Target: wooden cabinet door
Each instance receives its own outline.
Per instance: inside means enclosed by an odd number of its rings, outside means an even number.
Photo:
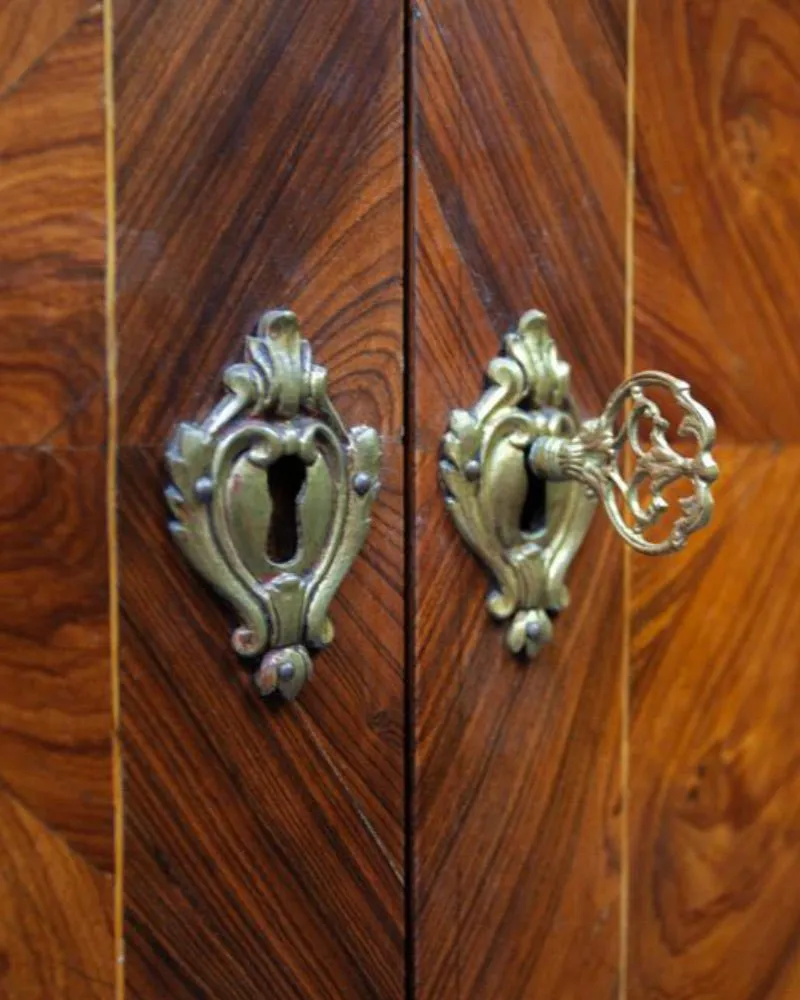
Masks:
[[[413,826],[417,996],[421,998],[611,998],[619,989],[624,793],[621,759],[626,724],[623,688],[627,672],[625,563],[621,544],[598,516],[569,574],[571,603],[556,625],[555,642],[528,665],[515,660],[505,646],[505,629],[492,622],[485,609],[489,580],[451,524],[437,483],[438,441],[452,409],[472,405],[482,390],[484,371],[522,312],[533,305],[547,313],[559,348],[573,367],[573,388],[582,411],[597,411],[625,373],[626,267],[626,16],[612,6],[521,1],[500,4],[430,2],[421,4],[416,29],[417,240],[415,350],[415,581],[417,602],[414,695],[416,745]]]
[[[402,12],[400,2],[312,2],[117,3],[114,36],[117,204],[116,396],[119,455],[119,625],[124,828],[124,925],[127,987],[134,997],[403,996],[403,627],[402,289],[403,285]],[[291,304],[314,343],[315,359],[329,368],[332,397],[349,423],[375,426],[384,442],[382,501],[364,551],[339,594],[326,677],[289,711],[263,705],[230,649],[230,631],[221,605],[179,557],[164,531],[162,446],[181,413],[191,419],[218,398],[220,373],[264,308]]]
[[[401,0],[296,3],[292,0],[117,0],[112,4],[23,0],[0,11],[3,97],[3,388],[2,555],[2,846],[0,994],[13,1000],[235,1000],[404,996],[404,790],[403,124],[403,12]],[[288,711],[260,700],[230,647],[230,615],[183,560],[166,532],[164,449],[174,423],[202,415],[220,394],[219,376],[263,310],[286,305],[297,310],[346,422],[376,427],[383,442],[382,492],[367,543],[338,595],[325,679]]]
[[[800,549],[796,528],[800,482],[800,184],[800,9],[788,0],[43,0],[11,0],[0,8],[0,279],[0,997],[12,1000],[757,1000],[800,998],[798,847],[800,843]],[[714,521],[677,556],[654,560],[629,554],[599,513],[569,574],[571,604],[557,619],[554,641],[530,664],[514,659],[484,606],[489,580],[448,517],[438,479],[439,447],[451,410],[473,405],[503,335],[529,306],[547,312],[582,413],[593,414],[630,371],[659,367],[688,379],[718,419],[720,477]],[[175,422],[203,415],[218,398],[220,376],[265,308],[295,309],[346,424],[375,426],[383,444],[382,488],[367,541],[331,608],[337,634],[297,702],[262,701],[229,646],[230,614],[183,560],[166,531],[164,447]]]
[[[800,997],[798,838],[800,831],[800,745],[795,718],[800,697],[798,478],[800,471],[800,314],[797,157],[800,150],[800,6],[775,0],[646,0],[642,2],[420,0],[413,28],[414,188],[413,358],[414,466],[414,760],[411,826],[415,997],[489,1000],[633,998],[743,1000]],[[597,413],[611,389],[632,371],[660,367],[688,379],[717,416],[720,472],[715,519],[677,557],[653,559],[629,554],[598,515],[569,574],[571,604],[558,619],[554,643],[525,667],[513,661],[484,607],[488,581],[448,520],[437,485],[437,445],[451,409],[473,404],[502,335],[530,305],[548,312],[559,348],[571,364],[577,401],[584,414]]]

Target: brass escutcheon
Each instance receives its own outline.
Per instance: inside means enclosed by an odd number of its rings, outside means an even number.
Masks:
[[[370,511],[379,488],[380,443],[376,431],[368,427],[346,428],[327,396],[327,369],[313,363],[310,344],[302,338],[296,316],[287,310],[264,313],[253,336],[246,338],[246,361],[228,367],[222,379],[228,392],[203,421],[180,423],[169,444],[165,458],[171,481],[165,493],[173,518],[168,528],[190,563],[237,612],[242,622],[232,635],[232,647],[243,657],[263,657],[255,674],[256,685],[264,696],[275,691],[292,700],[312,673],[311,651],[328,645],[335,635],[327,608],[364,542],[370,523]],[[271,545],[281,511],[287,504],[294,545],[280,537]],[[273,488],[288,485],[274,482],[276,475],[292,479],[287,496],[273,496]]]
[[[689,535],[707,524],[714,506],[710,488],[719,472],[710,452],[716,436],[712,414],[692,398],[688,384],[662,372],[643,372],[628,379],[612,393],[600,417],[581,422],[569,391],[570,368],[559,356],[543,313],[530,310],[504,339],[503,353],[488,365],[488,387],[472,410],[453,410],[442,444],[440,476],[448,507],[461,534],[496,581],[486,603],[494,618],[510,621],[506,638],[511,651],[532,656],[552,637],[552,615],[567,605],[566,572],[584,538],[598,499],[603,505],[617,533],[638,552],[661,555],[681,549]],[[654,387],[668,392],[684,413],[676,431],[679,438],[692,443],[691,455],[677,450],[668,441],[669,422],[646,391]],[[652,533],[669,509],[664,489],[684,478],[691,487],[691,495],[678,498],[680,512],[665,538],[655,538]],[[523,513],[533,487],[546,482],[541,522],[525,525]],[[629,447],[632,467],[625,470],[622,455]]]

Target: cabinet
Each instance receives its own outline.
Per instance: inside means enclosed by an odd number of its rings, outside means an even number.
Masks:
[[[799,316],[800,9],[785,0],[419,0],[192,0],[37,1],[0,10],[0,199],[5,237],[0,243],[0,812],[0,993],[12,1000],[254,1000],[258,998],[480,1000],[775,999],[800,995],[798,932],[800,554],[796,526],[800,483]],[[686,377],[717,416],[721,474],[713,523],[672,560],[627,555],[598,517],[570,573],[571,602],[549,647],[530,665],[515,661],[484,609],[488,581],[448,518],[437,479],[440,441],[452,409],[472,404],[502,335],[530,305],[547,311],[582,410],[593,413],[630,370],[661,367]],[[179,556],[165,529],[163,447],[176,421],[207,411],[219,396],[219,376],[264,308],[295,309],[346,423],[375,426],[383,443],[382,486],[365,546],[331,608],[337,635],[297,702],[262,701],[229,646],[229,613]]]

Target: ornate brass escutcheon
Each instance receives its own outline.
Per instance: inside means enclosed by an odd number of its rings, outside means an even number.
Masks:
[[[310,651],[331,643],[335,632],[327,613],[330,602],[364,542],[369,526],[370,510],[379,487],[380,446],[377,433],[371,427],[346,428],[327,396],[327,371],[312,361],[310,344],[302,338],[295,315],[287,311],[266,312],[246,344],[246,361],[227,368],[222,379],[228,392],[201,423],[180,423],[167,449],[166,462],[171,481],[165,493],[173,516],[170,531],[190,563],[236,610],[242,623],[232,634],[232,647],[243,657],[263,656],[254,678],[262,695],[278,690],[288,699],[294,698],[313,671]]]
[[[586,533],[597,502],[601,501],[617,533],[637,551],[652,554],[672,553],[684,545],[688,535],[707,524],[714,506],[710,488],[719,473],[710,452],[716,436],[712,415],[692,398],[688,384],[662,372],[643,372],[627,380],[613,392],[600,417],[581,422],[569,392],[570,367],[559,357],[543,313],[530,311],[521,318],[518,328],[505,336],[503,353],[488,365],[488,387],[472,411],[454,410],[443,441],[440,475],[448,507],[459,530],[496,581],[487,601],[489,611],[498,620],[511,620],[506,639],[512,651],[532,656],[552,637],[552,615],[567,606],[566,572]],[[654,388],[668,392],[683,413],[676,435],[692,446],[688,455],[666,439],[670,424],[646,390]],[[670,508],[663,490],[684,479],[691,487],[691,495],[678,497],[679,516],[670,524],[666,537],[654,537],[653,531]],[[629,446],[632,469],[624,469],[623,452]]]

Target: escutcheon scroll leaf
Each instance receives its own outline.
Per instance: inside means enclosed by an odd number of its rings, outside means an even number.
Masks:
[[[329,645],[335,633],[327,612],[331,601],[361,548],[369,528],[371,507],[379,488],[380,445],[376,431],[367,427],[346,428],[327,396],[327,370],[313,362],[309,343],[302,338],[296,316],[287,310],[265,313],[246,345],[246,360],[228,367],[223,378],[227,393],[201,423],[180,423],[167,447],[166,462],[171,481],[165,493],[173,518],[169,531],[191,564],[237,612],[241,623],[232,634],[232,646],[243,658],[262,657],[254,679],[262,695],[278,690],[288,699],[294,698],[312,673],[311,651]],[[282,458],[302,462],[303,484],[294,501],[297,547],[284,562],[270,555],[268,541],[277,509],[269,487],[269,472]]]
[[[442,442],[440,476],[448,507],[462,535],[496,581],[486,603],[494,618],[510,620],[506,641],[513,652],[534,655],[552,636],[552,614],[567,606],[566,572],[586,533],[597,501],[601,501],[617,533],[638,552],[663,555],[683,547],[689,534],[707,525],[714,505],[710,489],[719,472],[711,454],[716,432],[711,414],[692,398],[688,384],[662,372],[644,372],[627,380],[612,393],[600,417],[581,422],[569,393],[569,366],[559,358],[545,315],[534,310],[523,315],[517,329],[505,336],[502,354],[488,365],[488,387],[472,410],[454,410]],[[667,435],[671,425],[646,390],[654,388],[668,392],[684,414],[676,430],[678,439],[691,446],[685,451],[672,445]],[[678,498],[679,512],[666,538],[653,537],[652,532],[670,508],[664,490],[683,479],[691,486],[691,495]],[[544,516],[540,524],[522,523],[531,487],[529,472],[545,491]],[[630,447],[632,469],[625,475],[624,448]]]
[[[567,606],[566,572],[588,529],[595,502],[580,485],[566,482],[547,487],[543,525],[527,527],[521,523],[530,483],[525,463],[533,442],[542,436],[567,436],[577,431],[578,421],[569,393],[569,367],[558,357],[543,314],[533,311],[523,316],[517,329],[504,337],[503,354],[489,363],[487,389],[472,410],[454,410],[441,447],[440,476],[447,506],[464,538],[495,580],[486,602],[493,618],[510,621],[505,638],[512,652],[532,656],[553,637],[551,614]]]

